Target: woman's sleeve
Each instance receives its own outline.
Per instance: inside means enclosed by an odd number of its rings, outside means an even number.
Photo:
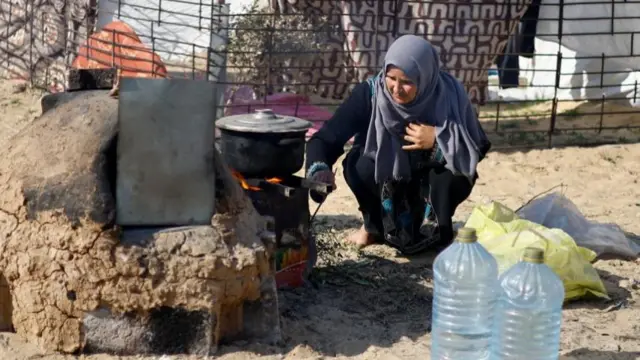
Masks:
[[[331,119],[326,122],[319,131],[315,133],[307,143],[306,152],[306,171],[314,164],[323,164],[330,168],[334,165],[338,158],[343,154],[345,145],[348,140],[361,131],[367,131],[371,112],[371,96],[370,87],[366,81],[355,86],[347,100],[341,104],[335,112]]]
[[[492,145],[485,132],[479,119],[478,114],[474,106],[469,102],[467,109],[470,118],[474,119],[477,124],[477,129],[478,133],[476,136],[480,139],[480,143],[478,145],[477,143],[479,155],[479,161],[482,161],[490,150]]]

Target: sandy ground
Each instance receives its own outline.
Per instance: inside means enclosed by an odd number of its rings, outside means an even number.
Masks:
[[[355,202],[340,174],[338,178],[338,189],[320,209],[314,227],[319,242],[320,254],[319,264],[308,287],[281,292],[281,311],[285,343],[283,347],[239,343],[223,346],[218,358],[225,360],[270,359],[428,359],[430,342],[429,327],[432,283],[430,266],[435,256],[428,254],[413,258],[404,258],[386,246],[375,246],[359,252],[343,244],[342,239],[362,223]],[[515,209],[534,196],[560,183],[567,185],[566,195],[575,202],[589,219],[617,223],[630,232],[640,235],[640,143],[586,148],[570,148],[521,152],[492,152],[480,167],[480,180],[469,200],[460,207],[456,216],[458,221],[464,221],[474,206],[490,200],[497,200]],[[595,264],[611,296],[612,300],[581,300],[565,305],[561,344],[563,359],[598,360],[613,359],[617,360],[640,359],[640,261],[613,260],[599,260]],[[11,94],[11,85],[0,82],[0,146],[39,113],[39,92],[30,90],[17,94]],[[0,333],[0,360],[46,359],[51,360],[70,360],[76,357],[44,353],[10,333]],[[79,358],[95,360],[124,360],[143,359],[184,360],[198,357],[118,357],[106,355],[92,355]]]

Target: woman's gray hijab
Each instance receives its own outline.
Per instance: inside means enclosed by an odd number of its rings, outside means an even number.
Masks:
[[[488,140],[479,123],[466,93],[461,83],[451,75],[441,70],[438,54],[428,41],[415,35],[405,35],[394,41],[386,53],[384,66],[376,80],[372,105],[373,110],[363,154],[375,160],[375,177],[377,184],[389,180],[409,180],[411,176],[409,157],[402,149],[406,126],[411,122],[427,124],[436,127],[436,141],[446,161],[446,168],[457,174],[461,174],[471,178],[475,175],[477,165],[481,157],[480,146]],[[418,87],[416,98],[409,104],[403,105],[395,103],[385,84],[385,73],[389,66],[394,66],[402,70]]]

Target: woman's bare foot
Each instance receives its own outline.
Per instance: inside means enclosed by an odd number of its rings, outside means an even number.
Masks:
[[[375,243],[374,237],[365,230],[363,225],[361,228],[347,238],[347,241],[361,248],[371,245]]]

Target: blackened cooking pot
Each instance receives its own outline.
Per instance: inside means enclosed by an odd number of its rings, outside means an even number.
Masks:
[[[295,173],[303,167],[304,160],[307,130],[312,126],[311,122],[293,117],[276,115],[271,109],[261,109],[252,114],[233,115],[217,120],[216,125],[221,131],[221,149],[223,157],[229,167],[239,172],[246,177],[284,177]]]

